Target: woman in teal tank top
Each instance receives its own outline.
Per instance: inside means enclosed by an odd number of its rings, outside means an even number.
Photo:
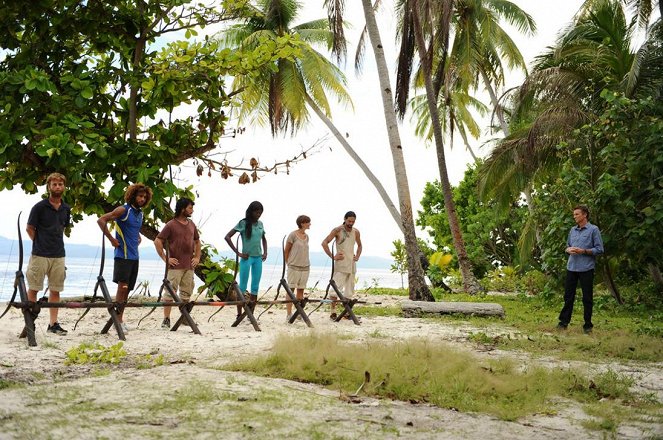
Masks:
[[[257,298],[262,271],[262,265],[267,257],[267,244],[264,227],[261,221],[259,220],[263,212],[263,205],[257,201],[253,201],[248,207],[245,214],[245,218],[239,221],[237,225],[226,234],[225,239],[229,246],[239,256],[239,287],[242,292],[246,292],[249,276],[251,274],[251,284],[250,288],[251,300],[254,308]],[[242,241],[242,252],[232,243],[232,237],[239,231]]]

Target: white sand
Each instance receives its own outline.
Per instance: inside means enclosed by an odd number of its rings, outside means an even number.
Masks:
[[[44,310],[37,322],[37,347],[28,347],[26,339],[17,339],[24,322],[18,309],[13,310],[0,321],[0,379],[31,385],[0,389],[0,438],[192,438],[286,438],[440,438],[513,439],[602,438],[607,431],[587,430],[580,421],[592,419],[576,403],[560,402],[550,414],[533,415],[515,422],[506,422],[487,415],[463,413],[424,405],[373,399],[362,396],[353,403],[338,392],[318,386],[224,371],[223,366],[232,360],[268,352],[278,334],[305,334],[309,332],[333,332],[355,344],[378,337],[393,340],[425,337],[432,341],[445,341],[487,357],[509,356],[530,362],[528,355],[495,351],[484,352],[466,340],[470,331],[497,331],[488,327],[479,329],[466,325],[451,325],[429,320],[388,317],[363,317],[361,326],[355,326],[351,321],[331,322],[325,305],[310,317],[315,327],[310,330],[301,320],[292,325],[285,324],[285,309],[274,307],[260,318],[261,332],[256,332],[247,320],[235,328],[230,327],[237,311],[234,306],[225,308],[208,323],[207,319],[216,308],[196,307],[192,314],[203,334],[195,336],[187,326],[173,332],[161,329],[162,310],[158,309],[136,329],[137,322],[149,309],[127,309],[126,318],[130,331],[124,346],[129,355],[120,365],[104,369],[92,365],[64,366],[65,352],[83,342],[96,341],[106,346],[119,342],[113,328],[106,336],[99,333],[108,316],[104,309],[93,309],[73,332],[73,325],[82,310],[60,310],[60,322],[70,333],[64,337],[46,333],[48,311]],[[574,362],[575,367],[617,369],[635,377],[638,389],[663,398],[663,365],[599,365]],[[622,438],[663,437],[663,426],[643,420],[634,420],[620,426],[616,436]],[[177,408],[177,397],[189,393],[205,401],[195,408]],[[167,365],[146,369],[136,368],[161,354]],[[369,296],[366,300],[394,304],[404,298]],[[539,359],[555,368],[571,364]]]

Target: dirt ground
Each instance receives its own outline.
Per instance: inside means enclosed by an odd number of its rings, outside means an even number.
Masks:
[[[234,309],[224,309],[208,323],[212,308],[197,307],[192,314],[203,334],[195,336],[187,326],[172,333],[160,328],[161,310],[156,311],[136,328],[146,309],[128,309],[126,316],[130,331],[124,346],[129,356],[117,366],[65,366],[66,351],[84,342],[98,342],[106,347],[119,341],[114,333],[99,335],[107,316],[103,309],[95,309],[72,331],[81,310],[61,310],[60,321],[70,334],[63,337],[46,332],[46,310],[37,322],[37,347],[28,347],[26,340],[16,338],[23,326],[23,320],[18,310],[13,310],[0,321],[0,439],[185,438],[326,438],[517,439],[602,438],[611,433],[586,429],[581,422],[591,419],[576,402],[559,401],[554,411],[507,422],[485,414],[463,413],[427,405],[368,398],[350,399],[339,392],[315,385],[253,376],[224,370],[224,365],[236,359],[268,352],[278,334],[305,334],[311,332],[333,332],[357,343],[379,336],[393,341],[425,336],[430,340],[451,343],[482,357],[514,356],[524,363],[535,362],[555,368],[570,365],[587,370],[613,369],[634,377],[636,391],[652,394],[663,402],[663,365],[638,363],[608,364],[557,361],[552,359],[531,359],[525,354],[481,349],[467,340],[469,332],[505,332],[494,324],[483,328],[411,318],[385,317],[363,317],[361,327],[347,321],[332,323],[323,308],[311,316],[314,328],[308,329],[303,322],[287,325],[284,310],[274,307],[260,318],[261,333],[244,323],[235,328],[230,327],[235,315]],[[642,418],[621,424],[615,437],[629,439],[663,438],[663,426]],[[368,300],[395,305],[404,298],[371,296]],[[164,365],[153,366],[159,355],[163,355]]]

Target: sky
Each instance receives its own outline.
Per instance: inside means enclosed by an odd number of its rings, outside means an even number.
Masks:
[[[304,213],[312,218],[310,233],[311,251],[317,251],[318,245],[332,228],[342,223],[344,212],[351,210],[357,213],[355,226],[361,233],[364,255],[388,257],[393,248],[392,241],[401,238],[400,231],[373,186],[315,115],[311,114],[310,126],[291,137],[272,138],[267,127],[245,126],[245,132],[235,138],[223,138],[218,151],[225,152],[231,164],[247,163],[254,156],[264,167],[288,159],[317,143],[317,152],[291,167],[289,175],[283,173],[263,175],[257,183],[239,185],[236,177],[225,180],[217,173],[196,177],[194,165],[188,162],[176,169],[176,184],[184,186],[192,185],[197,196],[193,219],[200,229],[202,241],[227,250],[223,237],[242,218],[249,203],[258,199],[264,206],[263,221],[269,246],[280,246],[282,237],[296,228],[295,218]],[[378,177],[398,207],[398,201],[392,160],[387,137],[376,71],[370,46],[366,51],[362,76],[356,77],[353,66],[354,51],[364,20],[360,1],[346,2],[348,20],[353,26],[348,32],[348,64],[345,68],[349,92],[355,108],[334,107],[332,117],[336,126]],[[538,29],[535,36],[519,36],[514,30],[511,34],[528,63],[547,46],[552,45],[558,32],[569,23],[581,4],[582,0],[558,0],[554,2],[535,0],[512,0],[534,18]],[[434,147],[414,136],[414,127],[407,116],[399,128],[407,169],[412,202],[415,212],[419,209],[425,183],[440,179]],[[5,207],[5,215],[0,216],[0,235],[16,239],[16,215],[23,210],[23,230],[31,207],[40,200],[41,194],[26,195],[17,189],[0,192],[0,205]],[[396,61],[395,22],[391,0],[387,0],[377,17],[393,84]],[[451,151],[446,141],[446,156],[452,185],[460,181],[471,158],[458,140]],[[65,243],[97,243],[100,233],[95,218],[88,217],[76,224]],[[326,16],[321,1],[307,0],[297,23]],[[488,147],[480,147],[492,135],[486,131],[480,140],[470,140],[475,153],[483,157],[489,153]],[[506,87],[516,86],[523,80],[523,74],[514,72],[508,75]],[[417,234],[424,239],[429,235],[419,229]],[[144,240],[142,246],[152,246],[151,242]]]

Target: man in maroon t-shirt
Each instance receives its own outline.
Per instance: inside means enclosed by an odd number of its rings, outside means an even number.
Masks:
[[[169,266],[168,279],[176,292],[179,288],[179,295],[183,301],[189,301],[194,287],[193,271],[200,261],[201,247],[198,231],[195,225],[190,219],[193,212],[194,202],[187,198],[182,198],[176,204],[175,217],[167,223],[154,241],[157,252],[166,263],[166,253],[164,249],[164,242],[168,242],[169,258],[167,263]],[[162,323],[162,328],[170,329],[170,317],[171,307],[164,307],[164,319]],[[167,302],[173,302],[169,295],[165,295],[163,299]],[[185,320],[182,325],[187,325]]]

